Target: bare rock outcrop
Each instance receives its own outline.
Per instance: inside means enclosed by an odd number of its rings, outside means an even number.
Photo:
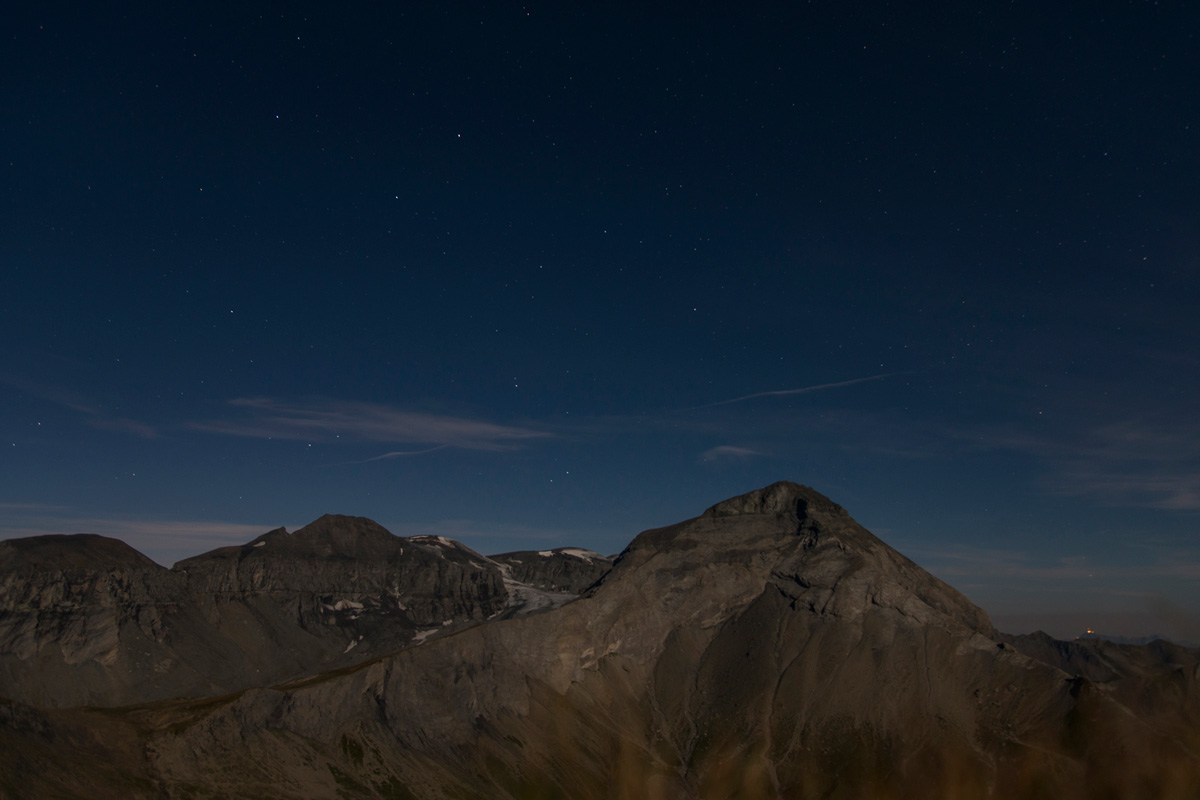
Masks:
[[[170,664],[165,648],[166,619],[177,613],[187,613],[184,592],[170,572],[118,540],[88,534],[35,537],[0,542],[0,694],[46,706],[83,704],[108,696],[127,698],[126,688],[161,673]]]
[[[580,548],[565,547],[539,551],[517,551],[489,556],[493,561],[507,568],[507,572],[513,579],[542,590],[580,594],[605,575],[612,567],[613,560],[593,551]]]

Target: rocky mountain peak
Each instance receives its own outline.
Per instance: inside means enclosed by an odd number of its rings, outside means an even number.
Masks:
[[[637,597],[660,592],[668,600],[680,596],[679,581],[703,573],[704,593],[691,596],[691,608],[711,607],[713,615],[755,597],[767,583],[796,607],[805,607],[824,617],[854,620],[869,615],[886,615],[889,625],[955,626],[990,637],[995,631],[986,613],[961,594],[868,532],[838,505],[813,489],[796,483],[781,482],[717,503],[695,519],[642,533],[632,542],[600,585],[613,589],[625,575],[632,575]]]
[[[763,515],[804,517],[811,511],[827,514],[846,515],[841,507],[810,487],[787,481],[780,481],[763,488],[725,500],[711,507],[704,512],[705,517],[723,517],[745,515]]]
[[[81,571],[94,572],[118,569],[136,569],[163,570],[161,566],[120,540],[93,534],[46,535],[0,541],[0,571]]]
[[[362,557],[371,555],[383,550],[391,550],[402,545],[402,540],[374,521],[364,517],[327,514],[289,535],[294,549],[311,550],[324,557],[337,556]]]
[[[329,559],[374,560],[396,558],[402,554],[404,541],[369,518],[328,514],[293,532],[281,527],[268,532],[245,544],[219,548],[178,562],[173,566],[176,571],[187,571],[218,562],[250,560],[254,562],[302,559],[307,561]]]

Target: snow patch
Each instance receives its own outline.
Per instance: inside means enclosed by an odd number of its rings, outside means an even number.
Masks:
[[[358,645],[358,640],[351,640],[342,654],[347,654]]]
[[[453,540],[441,535],[419,535],[410,538],[426,544],[436,544],[448,547],[456,547],[457,543]]]
[[[415,633],[411,641],[413,644],[420,644],[424,643],[426,639],[440,630],[439,628],[430,628],[422,630]]]
[[[578,597],[578,595],[571,593],[554,592],[542,590],[505,576],[503,580],[507,594],[506,611],[517,614],[525,614],[539,610],[556,608]]]
[[[265,541],[261,541],[251,545],[256,548],[257,548],[265,546],[268,543]]]
[[[592,564],[594,558],[603,558],[597,553],[586,549],[569,547],[556,550],[542,551],[538,551],[537,555],[544,557],[551,557],[557,554],[577,558]]]
[[[346,599],[340,599],[335,604],[331,605],[322,603],[322,608],[329,611],[343,611],[350,610],[361,611],[364,607],[362,603]]]

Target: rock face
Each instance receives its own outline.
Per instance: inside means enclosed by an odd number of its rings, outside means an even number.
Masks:
[[[0,542],[0,694],[42,706],[77,705],[107,696],[132,699],[124,689],[156,674],[155,665],[171,663],[164,647],[164,617],[174,613],[189,614],[179,583],[171,573],[118,540],[83,534],[71,536],[49,536]]]
[[[509,605],[509,592],[499,566],[463,546],[438,537],[402,539],[364,518],[327,516],[293,533],[278,528],[240,547],[222,548],[164,569],[119,541],[89,535],[40,537],[0,542],[0,695],[41,706],[116,705],[183,696],[206,696],[272,683],[356,663],[495,616]]]
[[[605,575],[612,567],[613,560],[593,551],[569,547],[538,551],[520,551],[494,555],[489,558],[507,569],[508,574],[514,579],[540,589],[553,592],[581,593]]]
[[[208,620],[243,649],[262,639],[263,622],[272,628],[263,646],[277,651],[291,632],[299,631],[320,640],[332,637],[332,642],[321,650],[363,649],[352,660],[400,649],[419,633],[483,621],[506,607],[507,594],[500,571],[486,559],[463,546],[439,537],[399,538],[366,518],[327,515],[292,534],[280,528],[239,547],[223,548],[176,564],[172,571],[180,575]],[[294,649],[299,642],[287,642],[284,649]],[[311,669],[296,670],[295,674],[311,674]]]
[[[1117,644],[1101,639],[1081,638],[1070,641],[1059,641],[1042,632],[1018,636],[1000,634],[998,638],[1022,653],[1103,688],[1104,692],[1157,730],[1170,732],[1179,739],[1196,738],[1196,727],[1200,720],[1200,650],[1185,648],[1159,639],[1144,645]]]
[[[739,798],[1112,797],[1194,798],[1200,795],[1200,739],[1194,714],[1198,655],[1181,649],[1165,652],[1169,667],[1128,666],[1156,655],[1099,656],[1111,673],[1068,674],[1071,656],[1039,642],[1000,637],[982,610],[862,529],[840,507],[809,488],[783,482],[719,504],[692,520],[642,533],[579,599],[535,615],[493,619],[350,668],[201,701],[167,702],[117,710],[41,710],[17,703],[0,704],[0,791],[21,787],[26,796],[302,798]],[[216,585],[242,587],[225,566]],[[67,753],[70,769],[54,766]]]

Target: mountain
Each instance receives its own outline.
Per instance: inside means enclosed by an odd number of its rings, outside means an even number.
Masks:
[[[984,612],[858,525],[841,507],[803,485],[782,482],[718,504],[691,520],[641,533],[579,598],[559,604],[564,566],[521,583],[547,600],[536,612],[513,616],[489,603],[490,589],[455,632],[414,642],[390,654],[271,686],[265,682],[229,694],[108,709],[40,708],[21,702],[0,703],[0,791],[14,797],[297,798],[737,798],[1112,797],[1194,798],[1200,795],[1200,739],[1196,708],[1200,653],[1184,649],[1083,652],[1035,637],[1007,637],[995,631]],[[285,568],[254,564],[244,549],[266,551],[287,535],[274,532],[246,545],[178,565],[192,598],[217,590],[257,598],[296,591],[290,582],[363,576],[323,562],[346,560],[360,537],[302,536]],[[501,585],[512,586],[529,553],[488,560],[439,539],[447,561],[495,566]],[[386,540],[364,520],[352,524],[378,548],[371,562],[390,557]],[[361,598],[380,597],[395,584],[365,575]]]
[[[1074,638],[1082,640],[1102,640],[1117,644],[1138,645],[1147,645],[1159,640],[1169,641],[1188,648],[1197,648],[1200,644],[1178,637],[1166,637],[1158,634],[1132,637],[1110,634],[1099,633],[1089,630]]]
[[[187,696],[202,697],[271,684],[361,662],[505,613],[515,615],[535,600],[545,607],[563,603],[508,577],[500,565],[449,539],[425,536],[399,538],[365,518],[328,515],[293,533],[279,528],[241,546],[221,548],[164,568],[117,540],[91,535],[37,537],[0,542],[0,695],[48,708],[87,705],[112,706]]]

